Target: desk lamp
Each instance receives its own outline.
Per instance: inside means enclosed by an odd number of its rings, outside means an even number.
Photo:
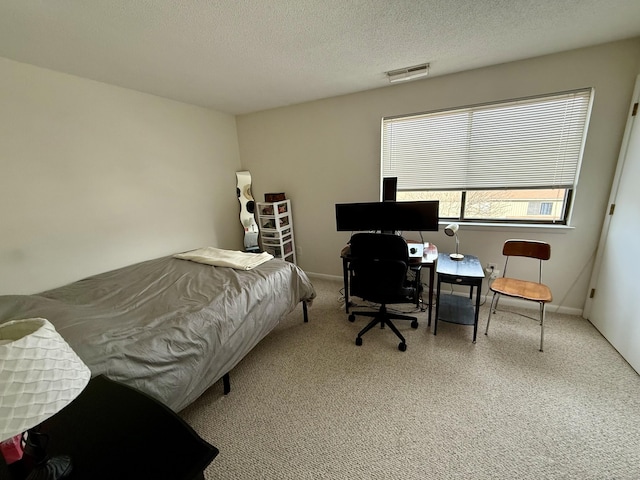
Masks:
[[[459,239],[457,233],[459,229],[459,225],[457,223],[453,223],[446,226],[444,231],[447,236],[455,236],[456,246],[455,253],[450,253],[450,259],[458,261],[464,259],[464,255],[459,253]]]
[[[89,382],[91,372],[54,328],[50,322],[42,318],[21,319],[0,324],[0,441],[8,439],[27,431],[25,455],[29,452],[33,457],[35,465],[27,479],[32,480],[65,478],[71,471],[71,461],[68,456],[48,457],[45,452],[48,436],[38,431],[38,425],[55,414],[75,399]]]

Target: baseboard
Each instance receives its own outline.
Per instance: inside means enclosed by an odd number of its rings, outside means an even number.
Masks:
[[[309,278],[315,278],[327,280],[334,280],[343,281],[343,277],[341,276],[324,274],[311,272],[305,272]]]
[[[503,296],[499,300],[499,306],[508,306],[526,309],[529,310],[538,311],[538,307],[536,303]],[[583,309],[565,307],[551,303],[546,306],[546,311],[551,312],[579,316],[583,316]],[[331,275],[311,272],[306,272],[309,278],[318,278],[318,279],[343,281],[343,277],[335,275]],[[481,302],[490,302],[493,295],[481,295]],[[454,292],[455,295],[468,296],[468,293]]]

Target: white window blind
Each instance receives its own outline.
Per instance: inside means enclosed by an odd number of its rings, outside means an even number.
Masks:
[[[509,188],[574,188],[581,160],[591,103],[592,89],[585,89],[548,96],[522,99],[435,112],[382,119],[382,177],[398,177],[398,190],[485,190]]]

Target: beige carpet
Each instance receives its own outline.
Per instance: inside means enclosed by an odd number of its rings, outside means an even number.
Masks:
[[[220,381],[180,415],[221,452],[206,471],[206,479],[574,479],[640,479],[640,378],[589,322],[577,317],[548,313],[544,353],[538,352],[539,324],[516,313],[499,313],[492,318],[490,336],[483,335],[488,309],[482,306],[477,344],[471,344],[472,327],[440,323],[437,337],[427,328],[426,313],[419,313],[420,327],[413,331],[407,322],[395,322],[407,339],[408,351],[400,352],[391,330],[375,328],[364,336],[361,348],[353,344],[357,333],[367,320],[362,317],[350,324],[339,301],[341,282],[313,278],[319,297],[309,311],[310,323],[304,325],[300,307],[284,320],[231,373],[232,393],[224,397]]]

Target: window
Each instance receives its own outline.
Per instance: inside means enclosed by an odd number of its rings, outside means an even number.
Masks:
[[[550,202],[540,202],[540,215],[551,215],[552,213],[552,205],[554,205]]]
[[[592,89],[574,91],[404,116],[384,118],[382,122],[382,177],[397,177],[397,200],[440,200],[440,217],[472,222],[545,223],[567,224],[571,199],[577,183],[592,99]]]

